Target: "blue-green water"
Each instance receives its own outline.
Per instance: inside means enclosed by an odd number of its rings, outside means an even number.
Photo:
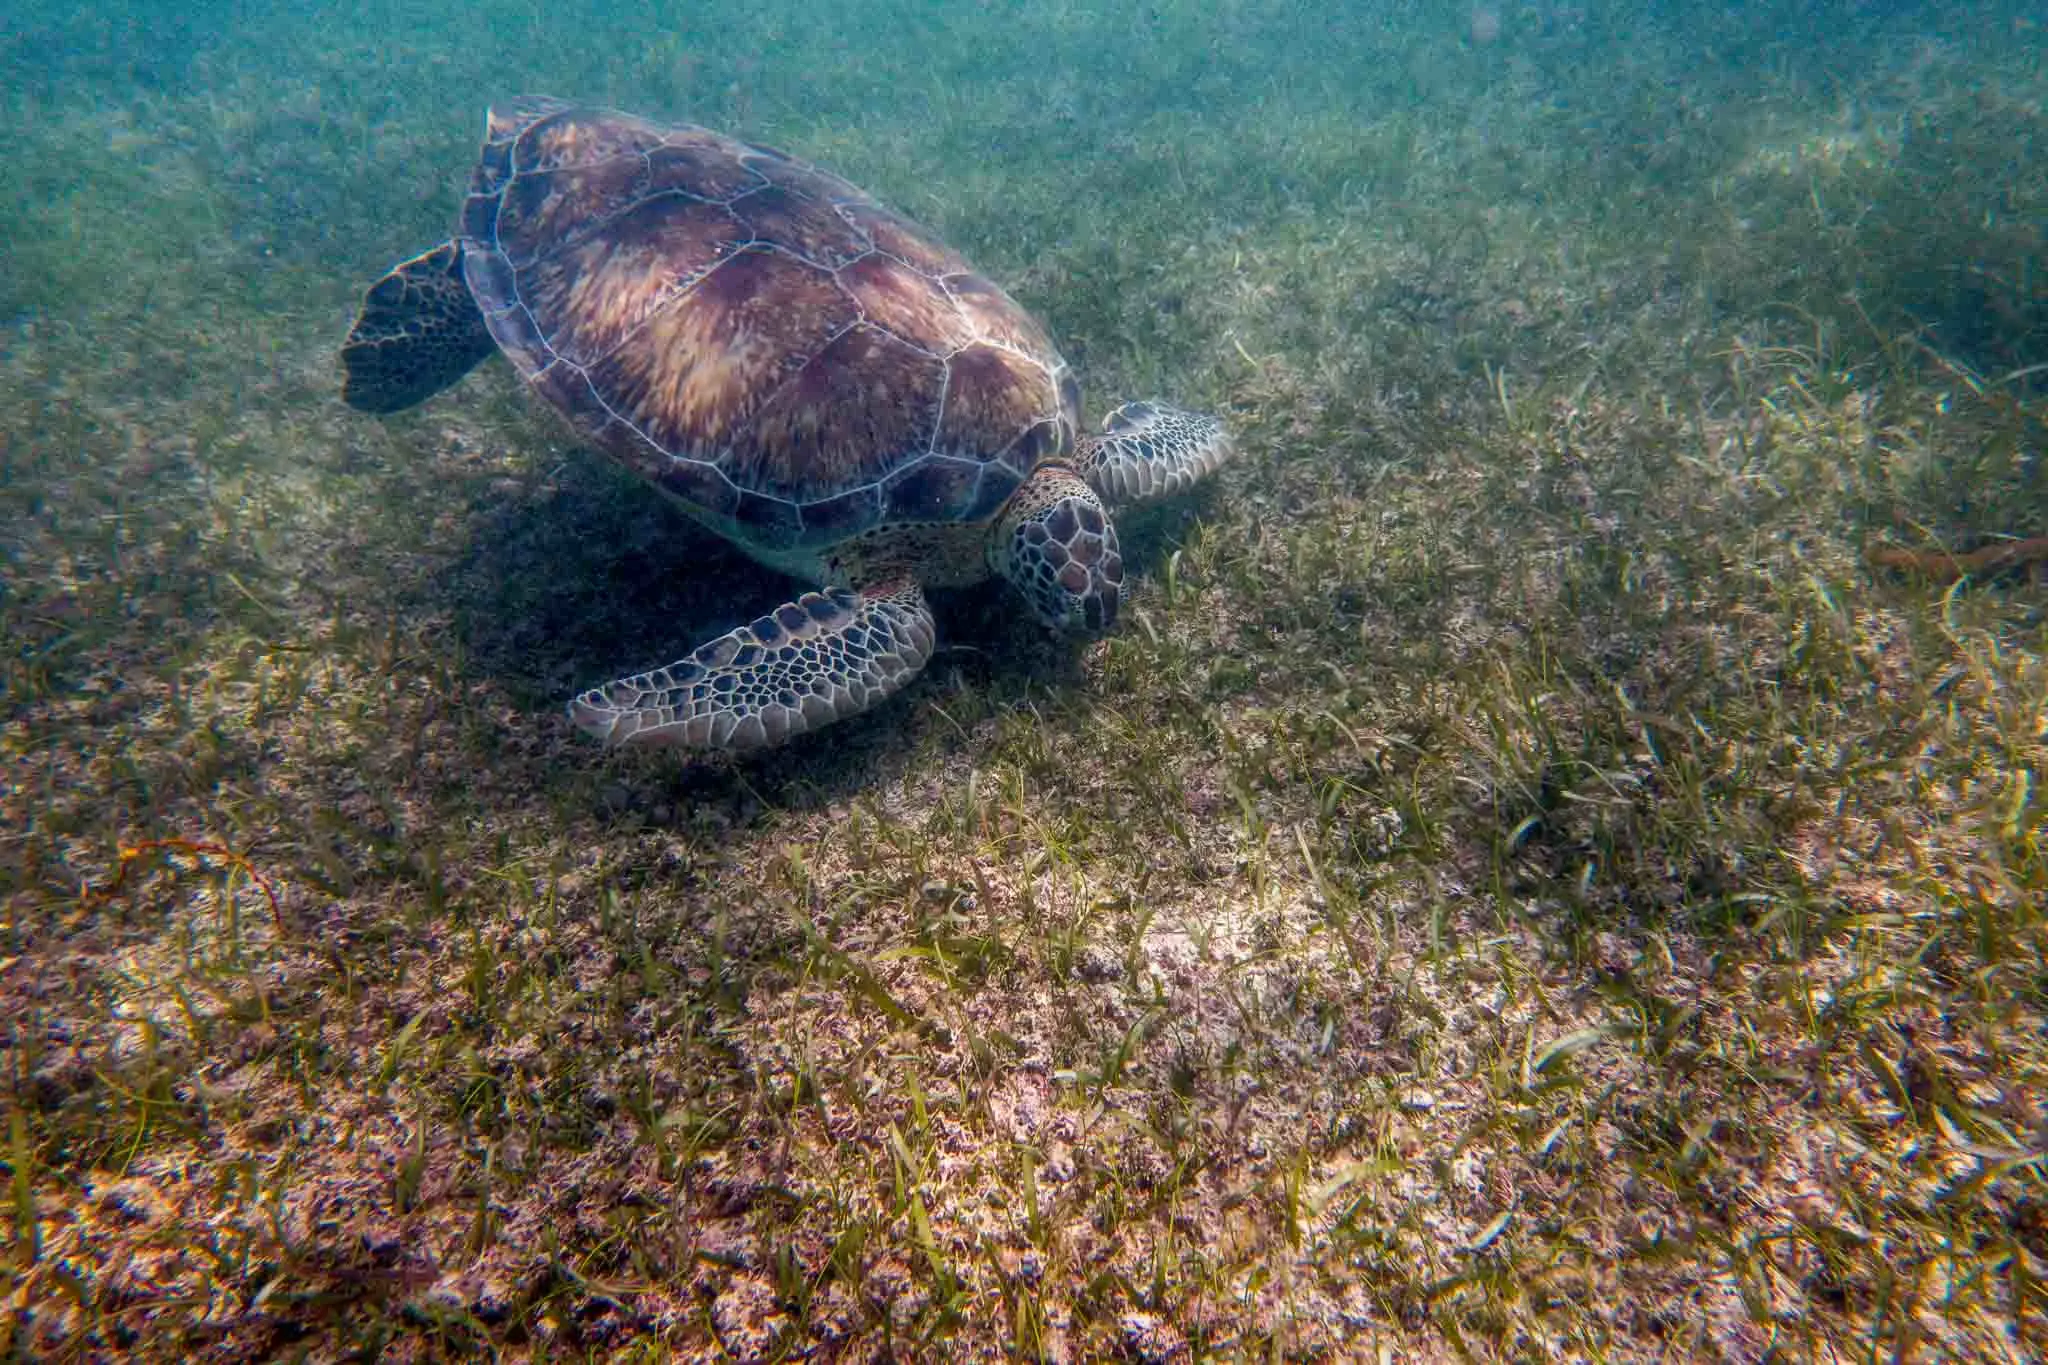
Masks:
[[[1959,1357],[2029,1323],[2023,1266],[2038,1265],[2039,978],[2042,395],[2048,384],[2048,24],[2027,4],[965,4],[65,5],[13,2],[0,19],[0,652],[8,668],[0,747],[0,975],[20,1350],[280,1358],[294,1351],[607,1353],[628,1342],[749,1358],[746,1306],[825,1359],[915,1337],[934,1358],[1186,1358],[1146,1336],[1156,1319],[1215,1359],[1402,1350],[1754,1357],[1762,1342],[1868,1346],[1917,1309],[1893,1254],[1993,1324],[1940,1342]],[[453,233],[489,105],[531,92],[721,129],[833,170],[930,229],[1040,317],[1079,377],[1089,422],[1125,397],[1221,413],[1239,449],[1201,496],[1131,517],[1123,628],[1094,645],[1052,642],[1001,585],[937,595],[940,649],[917,682],[870,713],[738,765],[608,753],[570,730],[562,701],[766,612],[798,590],[615,476],[499,364],[388,420],[344,409],[337,347],[379,273]],[[1743,1217],[1881,1148],[1912,1170],[1922,1143],[1991,1175],[1940,1198],[1869,1196],[1892,1230],[1816,1235],[1797,1310],[1750,1321],[1776,1243],[1743,1243]],[[1810,1071],[1894,1100],[1939,1056],[1963,1068],[1866,1122],[1794,1083]],[[1847,1152],[1733,1137],[1794,1112]],[[1544,1277],[1563,1264],[1618,1287],[1612,1300]],[[1843,1007],[1755,985],[1811,979]]]

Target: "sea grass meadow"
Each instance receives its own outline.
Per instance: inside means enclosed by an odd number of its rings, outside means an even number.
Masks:
[[[2026,1360],[2048,1351],[2048,471],[2048,28],[2033,5],[1456,3],[491,3],[433,6],[10,1],[0,19],[0,633],[0,1001],[7,1353],[22,1360],[1814,1360]],[[831,167],[941,234],[1049,323],[1090,404],[1148,395],[1228,415],[1239,457],[1199,495],[1125,519],[1125,620],[1104,640],[1054,640],[1000,583],[940,597],[941,651],[917,683],[874,712],[744,760],[606,752],[562,716],[574,690],[677,655],[792,591],[574,443],[499,360],[415,412],[379,421],[342,407],[335,347],[379,271],[448,235],[490,101],[534,91],[714,125]]]

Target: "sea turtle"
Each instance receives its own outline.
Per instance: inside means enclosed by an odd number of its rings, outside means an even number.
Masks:
[[[821,586],[669,665],[582,693],[568,707],[575,724],[604,740],[737,750],[765,747],[871,707],[912,679],[932,653],[936,629],[922,589],[1005,576],[1052,627],[1101,631],[1115,622],[1124,565],[1104,505],[1176,493],[1212,471],[1232,449],[1220,422],[1155,403],[1129,403],[1110,413],[1099,434],[1079,435],[1078,386],[1039,322],[956,253],[842,179],[779,152],[690,125],[671,126],[542,97],[490,109],[480,158],[453,239],[395,267],[372,287],[342,349],[347,404],[377,414],[421,403],[498,350],[579,433],[759,561]]]

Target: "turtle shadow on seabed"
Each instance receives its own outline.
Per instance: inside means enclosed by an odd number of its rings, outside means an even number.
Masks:
[[[968,742],[933,707],[950,716],[983,714],[1033,688],[1085,686],[1078,661],[1088,638],[1054,634],[1038,624],[1014,589],[1001,580],[933,593],[940,634],[938,650],[925,675],[872,710],[783,745],[734,759],[681,751],[637,751],[616,760],[597,742],[576,734],[561,710],[569,697],[593,681],[667,663],[705,641],[770,611],[808,586],[757,563],[588,451],[572,451],[549,473],[520,489],[477,490],[462,534],[467,552],[425,589],[452,619],[464,650],[465,672],[496,684],[536,730],[558,732],[559,743],[546,745],[551,761],[609,767],[631,801],[721,800],[746,808],[754,793],[778,805],[803,806],[857,794],[903,769],[926,728],[951,745]]]
[[[1211,478],[1170,499],[1113,508],[1120,551],[1127,569],[1126,596],[1137,582],[1156,576],[1175,550],[1201,522],[1211,519],[1220,500],[1227,495],[1222,482]]]

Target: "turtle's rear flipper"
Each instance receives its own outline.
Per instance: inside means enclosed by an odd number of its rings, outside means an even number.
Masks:
[[[459,244],[448,242],[396,266],[367,291],[361,311],[340,351],[345,371],[343,399],[350,406],[370,413],[389,413],[408,408],[454,384],[497,348],[464,280]]]
[[[1130,402],[1108,414],[1100,434],[1082,437],[1075,457],[1081,473],[1098,495],[1114,506],[1179,494],[1212,472],[1232,454],[1230,438],[1218,419],[1151,402]]]
[[[580,695],[569,705],[570,718],[583,730],[611,744],[662,745],[733,751],[765,748],[869,708],[907,684],[926,664],[935,643],[935,622],[919,586],[901,580],[863,593],[840,587],[808,593],[763,618],[709,642],[684,659],[650,673],[624,678]]]

